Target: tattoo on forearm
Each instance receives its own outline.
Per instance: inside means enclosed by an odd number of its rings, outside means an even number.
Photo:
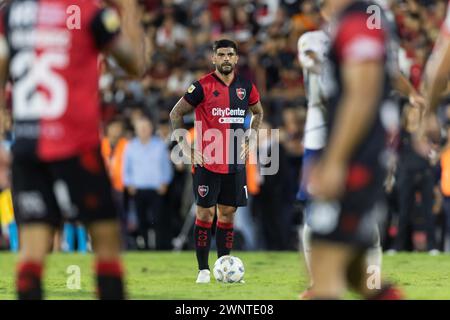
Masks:
[[[262,122],[263,116],[262,114],[256,114],[252,116],[251,129],[257,132],[259,129]]]
[[[177,114],[172,117],[171,118],[171,122],[173,130],[179,129],[183,127],[184,123],[182,115]]]
[[[173,131],[174,130],[175,130],[183,128],[184,126],[183,116],[193,111],[193,107],[189,104],[183,100],[180,100],[175,106],[172,111],[171,110],[170,117]],[[180,143],[182,142],[184,138],[179,136],[178,141]]]
[[[263,118],[263,110],[261,105],[259,104],[258,103],[255,107],[251,108],[253,115],[251,123],[251,129],[255,131],[256,132],[258,131],[261,125]]]

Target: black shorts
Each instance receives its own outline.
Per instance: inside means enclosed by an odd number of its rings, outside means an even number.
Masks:
[[[118,219],[118,214],[113,202],[111,185],[99,150],[95,149],[65,160],[50,162],[44,162],[33,159],[14,159],[12,167],[12,192],[15,211],[15,218],[18,224],[42,223],[57,227],[65,220],[74,221],[80,221],[88,225],[93,222],[107,220]]]
[[[212,207],[218,204],[235,207],[247,206],[248,194],[246,180],[246,170],[241,170],[235,173],[225,174],[214,173],[202,167],[197,166],[195,169],[193,175],[193,189],[197,205],[206,208]]]
[[[350,190],[348,188],[340,200],[334,201],[313,201],[311,205],[310,222],[313,233],[312,239],[346,244],[363,249],[366,249],[373,246],[374,239],[377,235],[377,230],[376,226],[379,221],[377,209],[383,195],[384,170],[380,168],[370,168],[372,179],[368,184],[356,189]]]

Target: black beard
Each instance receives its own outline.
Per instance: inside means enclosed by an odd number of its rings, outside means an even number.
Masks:
[[[228,65],[226,66],[230,66],[232,67],[228,70],[224,70],[223,67],[224,66],[220,66],[217,68],[220,73],[224,75],[228,75],[233,72],[234,69],[232,65]]]

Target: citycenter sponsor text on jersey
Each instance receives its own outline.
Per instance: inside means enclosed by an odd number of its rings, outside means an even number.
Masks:
[[[195,137],[191,137],[188,141],[194,141],[190,148],[191,154],[184,154],[180,145],[178,145],[172,149],[171,156],[172,161],[176,164],[180,164],[191,165],[192,152],[201,152],[205,165],[224,165],[247,164],[258,165],[260,170],[260,175],[273,175],[277,173],[279,169],[279,161],[280,136],[279,129],[260,129],[256,136],[250,129],[246,130],[240,129],[227,129],[223,131],[213,128],[202,130],[202,123],[199,121],[195,121]],[[188,130],[184,129],[178,129],[173,131],[171,137],[172,141],[185,140],[190,134]],[[248,142],[250,151],[248,160],[241,157],[246,141]]]

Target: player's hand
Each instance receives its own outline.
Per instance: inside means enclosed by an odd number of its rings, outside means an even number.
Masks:
[[[243,161],[245,158],[245,162],[247,162],[248,158],[249,153],[250,155],[250,147],[248,142],[247,139],[244,139],[244,141],[242,141],[241,148],[241,154],[239,155]]]
[[[409,98],[409,102],[412,106],[417,107],[422,111],[424,110],[426,105],[426,101],[424,97],[418,93],[417,92],[413,92],[415,93],[410,94]]]
[[[320,75],[320,71],[322,63],[315,51],[309,50],[307,50],[305,53],[307,59],[302,66],[309,71]]]
[[[244,139],[244,140],[241,145],[240,159],[244,160],[244,158],[246,163],[249,157],[250,149],[250,144],[248,140],[249,139]]]
[[[313,169],[310,176],[308,187],[308,192],[312,194],[316,198],[320,200],[336,200],[344,193],[348,168],[346,164],[334,160],[323,158]]]
[[[250,135],[244,139],[241,145],[241,147],[240,158],[246,162],[248,161],[250,152],[252,150],[256,150],[257,142],[256,133],[254,130]]]
[[[204,165],[208,160],[207,158],[203,156],[201,152],[193,148],[189,145],[182,142],[181,147],[184,156],[190,159],[191,164],[195,166],[198,165],[203,167]]]
[[[424,157],[429,157],[432,152],[437,151],[440,144],[441,136],[440,126],[438,118],[436,113],[431,112],[424,115],[422,119],[417,132],[413,137],[413,145],[416,151],[417,152]]]
[[[159,187],[161,188],[158,188],[158,192],[157,190],[158,195],[163,196],[167,193],[168,189],[168,185],[166,184],[164,184]]]

